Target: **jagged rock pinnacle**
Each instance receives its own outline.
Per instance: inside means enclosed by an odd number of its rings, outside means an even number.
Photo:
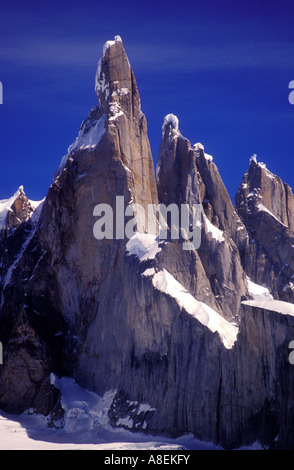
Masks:
[[[140,100],[136,82],[123,46],[122,40],[120,36],[115,36],[114,40],[106,42],[103,47],[103,54],[98,64],[95,81],[95,89],[99,102],[103,109],[104,113],[108,115],[110,119],[114,119],[126,113],[128,117],[139,117],[141,113],[140,108]]]
[[[163,138],[167,129],[174,135],[179,135],[179,121],[177,117],[173,114],[169,114],[167,115],[166,115],[163,121],[162,128],[162,136]]]

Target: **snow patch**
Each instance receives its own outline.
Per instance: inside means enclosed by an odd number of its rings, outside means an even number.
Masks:
[[[139,415],[141,413],[145,413],[149,411],[156,411],[156,409],[151,407],[148,403],[141,403],[139,406],[137,413]]]
[[[267,176],[274,180],[275,176],[275,175],[269,171],[266,167],[266,164],[263,162],[258,162],[257,159],[257,155],[255,154],[253,154],[250,159],[249,161],[251,165],[252,162],[259,166],[259,167],[264,169],[266,172]]]
[[[154,275],[155,273],[155,268],[149,268],[145,270],[142,274],[142,276],[149,277]]]
[[[77,137],[73,143],[68,149],[67,154],[63,156],[59,167],[58,172],[63,168],[67,160],[70,155],[74,150],[83,149],[90,149],[96,147],[100,141],[106,131],[105,126],[106,115],[102,115],[99,119],[93,119],[87,118],[82,124]]]
[[[68,155],[74,150],[79,149],[83,149],[94,148],[99,142],[102,136],[105,132],[105,125],[104,127],[106,117],[104,114],[101,118],[96,121],[93,121],[92,125],[87,131],[82,127],[74,143],[70,146],[68,150]]]
[[[118,88],[116,91],[116,92],[118,95],[119,96],[124,96],[130,93],[130,90],[129,89],[125,87],[126,88],[122,87],[124,88]]]
[[[133,428],[133,421],[131,417],[128,416],[124,418],[119,418],[116,423],[117,426],[124,426],[131,429]]]
[[[257,164],[257,155],[255,154],[253,154],[250,158],[249,162],[252,163],[252,162]]]
[[[269,289],[265,286],[261,286],[251,281],[249,277],[247,275],[247,280],[249,293],[254,299],[255,300],[273,300],[273,296],[270,293]]]
[[[4,281],[2,293],[2,298],[0,308],[2,307],[3,299],[3,295],[5,287],[10,284],[11,279],[12,275],[13,272],[21,258],[25,250],[32,239],[34,235],[35,231],[36,230],[32,230],[27,237],[22,246],[19,252],[13,262],[10,266],[4,279]]]
[[[193,149],[197,151],[200,150],[204,150],[204,148],[203,143],[202,145],[199,141],[197,144],[196,142],[193,146]]]
[[[110,121],[114,120],[118,117],[124,114],[124,113],[121,108],[120,103],[117,101],[115,101],[110,103],[110,109],[109,107],[110,113],[109,121],[110,119]]]
[[[0,200],[0,230],[4,227],[7,214],[16,199],[23,191],[23,186],[20,186],[13,196],[7,199]]]
[[[259,211],[261,211],[266,212],[278,222],[282,225],[287,228],[274,214],[270,211],[261,203],[259,203],[257,207]]]
[[[104,57],[106,52],[111,46],[115,45],[116,42],[122,42],[122,40],[120,36],[118,35],[116,35],[114,39],[115,40],[110,40],[106,41],[103,47],[103,55]]]
[[[222,231],[211,223],[208,218],[204,215],[205,222],[206,226],[207,233],[211,233],[212,237],[218,241],[220,243],[224,241],[225,241],[225,239],[223,235],[223,231]]]
[[[224,346],[228,349],[232,348],[236,340],[238,332],[238,327],[234,324],[230,323],[212,308],[207,305],[203,302],[196,300],[172,275],[164,269],[156,273],[153,277],[152,281],[155,288],[169,295],[176,300],[180,307],[195,318],[202,324],[207,327],[213,332],[217,331]]]
[[[213,156],[209,154],[204,152],[204,148],[203,144],[202,144],[198,142],[199,143],[195,143],[192,148],[194,148],[192,149],[196,151],[200,152],[198,151],[203,151],[204,157],[210,162],[214,161],[213,160]]]
[[[30,217],[33,225],[35,226],[37,223],[39,219],[41,212],[42,208],[46,198],[43,198],[43,199],[39,201],[35,201],[29,200],[29,202],[32,208],[33,208],[33,212]]]
[[[204,152],[204,155],[206,159],[210,162],[214,161],[213,160],[213,156],[211,156],[211,155]]]
[[[116,393],[116,390],[106,392],[102,398],[100,396],[79,386],[73,379],[66,377],[59,378],[51,372],[50,379],[51,384],[61,392],[61,405],[64,410],[63,424],[62,428],[64,432],[71,434],[73,433],[90,431],[102,425],[106,425],[109,423],[108,412],[110,406]]]
[[[250,158],[249,162],[251,163],[249,164],[254,163],[259,166],[265,169],[266,169],[266,164],[263,162],[258,162],[257,159],[257,155],[255,154],[253,154]]]
[[[105,100],[107,100],[109,96],[109,84],[106,80],[105,77],[105,73],[102,73],[102,78],[100,75],[98,79],[97,77],[96,84],[96,92],[99,91],[105,94]]]
[[[11,415],[1,412],[0,419],[0,450],[79,449],[115,450],[132,449],[158,449],[162,448],[179,449],[183,448],[183,443],[186,442],[193,446],[194,441],[191,434],[175,440],[158,437],[153,437],[151,441],[149,436],[138,433],[133,433],[124,429],[115,429],[109,424],[108,411],[114,396],[114,391],[108,392],[102,397],[79,386],[73,379],[66,377],[57,378],[55,374],[51,374],[51,382],[61,393],[61,402],[65,411],[63,427],[48,427],[48,420],[45,416],[36,414],[33,410],[28,410],[21,415]],[[121,424],[130,426],[131,422],[129,418],[121,420]],[[196,445],[200,445],[200,441],[195,441]],[[210,445],[206,442],[201,445]]]
[[[276,312],[282,314],[287,315],[294,316],[294,304],[278,300],[250,300],[246,301],[241,301],[242,304],[250,306],[268,310]]]
[[[137,432],[133,433],[123,428],[114,428],[109,424],[108,412],[115,391],[109,391],[102,397],[81,387],[72,379],[67,377],[57,378],[55,374],[51,374],[51,383],[61,391],[61,400],[65,410],[65,428],[48,427],[48,420],[45,416],[36,414],[33,410],[29,410],[21,415],[11,415],[1,411],[0,418],[0,450],[7,450],[134,450],[224,450],[220,447],[210,442],[197,440],[190,433],[174,439],[170,439],[162,436],[152,436]],[[141,404],[139,408],[143,411],[151,411],[148,404]],[[254,444],[255,449],[261,447]],[[143,428],[147,427],[145,422]]]
[[[140,261],[144,261],[154,259],[161,250],[160,243],[157,238],[157,237],[151,234],[147,234],[135,233],[126,244],[126,251],[128,256],[133,255],[137,257]]]

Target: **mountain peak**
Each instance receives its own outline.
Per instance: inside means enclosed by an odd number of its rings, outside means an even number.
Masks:
[[[129,117],[140,117],[140,99],[134,75],[131,69],[130,64],[124,49],[122,40],[120,36],[115,36],[114,40],[109,40],[104,44],[102,57],[99,59],[95,80],[95,90],[99,101],[105,114],[107,114],[110,120],[114,120],[125,114]]]
[[[293,230],[294,226],[293,220],[294,208],[294,197],[290,187],[285,183],[276,175],[267,168],[265,163],[257,161],[257,156],[254,154],[250,159],[249,167],[243,178],[242,182],[238,189],[235,199],[235,204],[238,211],[245,220],[255,220],[257,211],[267,211],[268,214],[275,218],[287,227]]]
[[[164,137],[167,130],[168,128],[168,135],[172,135],[172,136],[176,135],[177,137],[180,133],[179,128],[179,121],[177,116],[173,114],[170,114],[166,115],[163,121],[162,128],[162,137]]]
[[[115,40],[110,40],[106,41],[103,47],[103,55],[105,55],[106,50],[110,47],[114,45],[116,44],[114,43],[121,42],[122,44],[122,40],[120,36],[118,35],[116,35],[114,39]]]
[[[23,222],[29,219],[34,210],[39,203],[34,201],[30,201],[25,194],[23,185],[21,185],[14,194],[10,198],[0,201],[0,231],[5,227],[7,229],[19,226]]]

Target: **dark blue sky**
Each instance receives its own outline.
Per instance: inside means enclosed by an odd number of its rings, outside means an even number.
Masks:
[[[98,61],[104,42],[120,34],[138,83],[143,111],[147,118],[151,147],[156,164],[161,135],[161,125],[165,114],[174,113],[179,117],[181,133],[193,143],[202,142],[207,153],[211,153],[233,200],[252,153],[256,153],[260,161],[294,188],[294,106],[288,102],[288,83],[294,79],[294,1],[207,0],[131,1],[16,1],[0,0],[0,80],[3,85],[4,102],[0,107],[1,162],[0,183],[0,200],[9,197],[22,183],[29,198],[36,200],[44,197],[62,157],[76,137],[81,123],[97,100],[94,90],[94,79]]]

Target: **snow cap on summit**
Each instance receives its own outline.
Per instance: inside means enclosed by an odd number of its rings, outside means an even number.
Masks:
[[[122,40],[120,36],[118,35],[116,35],[114,39],[115,40],[110,40],[106,41],[103,47],[103,57],[105,54],[107,49],[113,45],[117,42],[121,42],[122,44]]]
[[[257,163],[257,156],[258,155],[254,154],[250,157],[250,165],[253,161],[253,163]]]
[[[162,137],[164,137],[166,130],[167,126],[169,126],[170,125],[172,130],[176,131],[176,133],[179,133],[179,121],[176,115],[172,114],[167,114],[169,115],[166,115],[163,121],[162,128]]]

